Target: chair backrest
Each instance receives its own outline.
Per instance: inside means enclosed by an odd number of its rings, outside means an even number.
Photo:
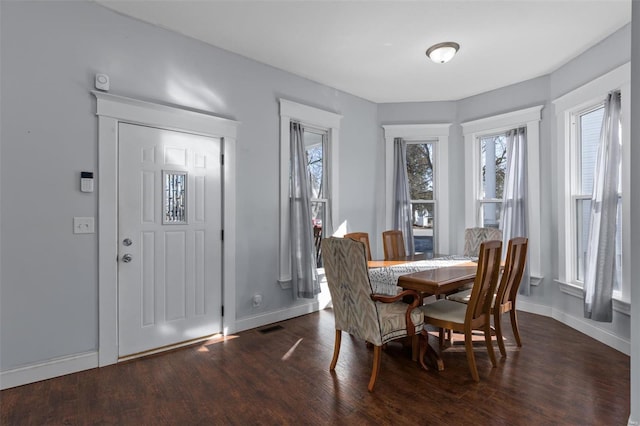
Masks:
[[[470,299],[467,306],[465,322],[473,324],[487,318],[491,312],[491,306],[493,302],[493,297],[497,286],[500,268],[502,247],[502,242],[499,240],[492,240],[481,243],[480,247],[478,264],[476,276],[472,289]]]
[[[349,238],[354,240],[359,241],[365,244],[366,255],[368,261],[372,260],[371,251],[370,247],[369,234],[365,232],[354,232],[350,233],[344,234],[344,238]]]
[[[371,298],[372,289],[370,284],[364,243],[347,238],[328,237],[322,241],[322,250],[324,258],[324,264],[327,281],[332,300],[335,322],[335,328],[349,333],[375,345],[382,345],[381,330],[375,303]]]
[[[517,237],[511,239],[508,244],[507,254],[504,271],[496,293],[495,305],[496,309],[501,309],[501,306],[515,301],[525,268],[527,255],[528,243],[528,239],[523,237]]]
[[[479,257],[479,252],[480,244],[485,241],[496,240],[502,241],[502,231],[496,228],[484,227],[476,227],[474,228],[469,228],[465,229],[464,246],[464,256],[475,257]]]
[[[401,230],[389,230],[382,233],[384,256],[385,260],[402,258],[406,257],[406,253],[403,235]]]

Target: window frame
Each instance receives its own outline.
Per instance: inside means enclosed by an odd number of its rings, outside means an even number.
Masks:
[[[563,292],[582,298],[583,281],[576,281],[577,271],[575,215],[578,197],[572,192],[578,178],[576,147],[577,148],[576,116],[603,102],[610,91],[618,89],[621,91],[622,152],[621,195],[623,199],[622,206],[622,229],[629,230],[631,219],[629,198],[630,188],[630,63],[627,63],[554,100],[557,129],[558,154],[557,169],[559,185],[557,196],[558,234],[558,250],[559,260],[557,282]],[[622,234],[622,287],[620,291],[613,291],[614,309],[624,313],[629,313],[630,289],[630,234],[625,230]]]
[[[434,253],[451,253],[449,215],[449,179],[447,173],[449,162],[449,151],[448,142],[451,123],[440,123],[436,124],[428,124],[382,125],[385,141],[385,219],[384,223],[385,229],[393,229],[393,174],[394,138],[401,138],[408,143],[428,141],[434,143],[434,151],[436,151],[434,169],[434,213],[436,220],[434,231]]]
[[[290,177],[290,121],[296,121],[306,127],[327,132],[326,152],[322,154],[327,156],[327,170],[323,171],[326,180],[329,209],[328,216],[337,219],[339,210],[338,200],[339,164],[338,154],[339,134],[342,115],[288,100],[279,97],[280,119],[280,195],[279,205],[280,209],[279,244],[279,265],[278,282],[283,289],[291,288],[291,253],[289,237],[290,233],[289,227],[290,217],[289,207]]]
[[[527,161],[529,246],[528,245],[531,286],[539,285],[543,278],[541,264],[541,241],[540,204],[540,124],[543,105],[533,107],[462,123],[465,149],[465,228],[480,226],[478,196],[481,186],[481,147],[480,138],[506,132],[515,128],[526,127],[527,135]]]

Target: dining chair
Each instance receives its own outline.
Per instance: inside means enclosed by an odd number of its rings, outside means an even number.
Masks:
[[[507,355],[503,337],[501,320],[502,314],[509,312],[514,337],[518,347],[522,346],[517,319],[516,304],[516,299],[521,281],[525,270],[526,264],[528,244],[528,239],[524,237],[517,237],[511,239],[508,243],[507,253],[504,270],[501,277],[492,303],[493,321],[495,331],[498,344],[502,357],[506,357]],[[465,290],[448,296],[448,299],[458,302],[468,303],[471,294],[471,290]]]
[[[396,259],[406,257],[406,251],[402,231],[398,230],[387,230],[382,233],[384,256],[384,260]]]
[[[415,290],[405,290],[394,296],[378,295],[373,293],[369,278],[364,243],[346,238],[329,237],[322,241],[326,277],[332,301],[335,320],[335,341],[333,358],[329,370],[334,371],[339,356],[342,330],[371,344],[374,348],[372,372],[368,386],[368,391],[373,391],[380,368],[382,347],[389,341],[405,337],[411,337],[413,341],[413,351],[417,349],[417,336],[423,328],[424,323],[422,311],[417,308],[421,298]],[[412,303],[404,303],[408,298]]]
[[[464,239],[464,250],[463,252],[464,256],[473,257],[478,257],[479,248],[482,242],[492,240],[498,240],[502,241],[502,231],[496,228],[486,227],[465,228]]]
[[[349,238],[358,241],[360,241],[365,244],[365,245],[367,260],[371,262],[372,258],[369,239],[369,234],[365,232],[354,232],[350,233],[344,234],[344,238]]]
[[[483,242],[480,247],[478,266],[469,301],[467,305],[446,299],[439,299],[434,302],[420,307],[424,314],[425,327],[421,333],[419,359],[422,366],[427,369],[424,360],[424,356],[427,351],[429,333],[426,328],[427,325],[432,325],[440,329],[446,329],[464,333],[466,355],[472,376],[475,381],[479,381],[479,377],[473,348],[472,333],[476,329],[484,332],[485,342],[492,366],[496,368],[496,360],[492,345],[491,334],[491,306],[499,275],[501,256],[502,242],[497,240]]]

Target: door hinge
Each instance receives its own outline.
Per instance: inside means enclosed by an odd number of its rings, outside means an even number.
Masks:
[[[224,241],[224,231],[222,228],[221,233],[221,240]]]
[[[220,156],[220,163],[223,167],[224,165],[224,154],[221,153]]]
[[[224,305],[221,305],[221,316],[224,317]]]

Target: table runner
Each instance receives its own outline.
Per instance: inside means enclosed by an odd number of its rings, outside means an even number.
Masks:
[[[401,289],[397,284],[399,276],[415,272],[442,267],[453,266],[475,260],[478,258],[456,255],[452,255],[426,260],[415,261],[393,266],[377,268],[373,268],[369,270],[369,276],[373,293],[377,294],[392,295],[396,295]]]

